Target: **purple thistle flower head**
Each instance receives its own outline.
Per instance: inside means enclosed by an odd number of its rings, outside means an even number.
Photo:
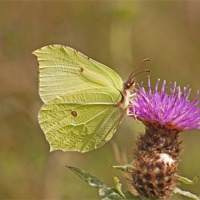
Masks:
[[[150,81],[150,77],[148,77],[148,90],[145,90],[142,84],[138,86],[137,97],[131,101],[131,104],[135,106],[131,107],[130,108],[129,112],[134,114],[132,115],[144,123],[146,126],[150,126],[159,127],[165,128],[171,131],[180,132],[185,130],[200,129],[200,109],[198,106],[200,102],[198,99],[199,95],[199,92],[197,92],[196,96],[191,103],[188,99],[192,88],[184,87],[183,91],[181,91],[180,86],[177,86],[176,81],[171,88],[169,87],[169,91],[167,94],[168,86],[171,84],[168,84],[164,81],[160,90],[158,89],[160,81],[159,78],[157,82],[153,92]]]

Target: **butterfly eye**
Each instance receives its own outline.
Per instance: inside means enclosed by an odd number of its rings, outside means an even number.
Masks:
[[[124,81],[124,90],[129,89],[134,83],[134,81],[131,82],[131,80],[127,80],[129,81]]]
[[[125,91],[128,87],[128,85],[127,81],[124,81],[123,83],[124,89]]]

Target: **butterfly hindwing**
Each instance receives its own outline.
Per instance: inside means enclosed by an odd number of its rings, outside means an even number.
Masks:
[[[121,96],[120,92],[116,92],[113,88],[96,88],[94,89],[88,89],[77,92],[73,92],[66,95],[61,95],[47,102],[42,108],[39,114],[39,122],[51,147],[51,151],[52,150],[60,149],[64,151],[74,151],[85,152],[96,148],[103,145],[106,142],[112,137],[116,130],[116,128],[124,115],[125,111],[115,105],[121,100]]]

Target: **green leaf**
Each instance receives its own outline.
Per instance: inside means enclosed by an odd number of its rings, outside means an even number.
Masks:
[[[128,191],[129,192],[123,192],[122,189],[122,185],[119,181],[117,177],[114,177],[115,187],[116,188],[107,187],[101,180],[94,176],[75,167],[67,166],[65,166],[77,175],[83,180],[87,182],[90,186],[94,187],[99,188],[99,194],[102,200],[121,200],[125,199],[130,200],[139,200],[141,199],[137,196],[134,196],[133,194]]]
[[[122,184],[120,183],[118,178],[116,177],[114,177],[114,180],[116,189],[120,195],[124,198],[125,198],[125,196],[122,191]]]
[[[100,189],[99,191],[100,197],[104,200],[119,200],[123,199],[132,200],[138,200],[141,199],[137,196],[135,196],[131,193],[129,191],[124,193],[122,190],[122,184],[120,183],[118,178],[114,176],[115,188],[106,187],[106,186]]]
[[[141,200],[141,198],[137,196],[135,196],[131,193],[128,191],[124,193],[123,192],[124,196],[123,198],[118,192],[116,188],[104,187],[99,190],[99,194],[102,200]]]
[[[189,179],[185,177],[179,176],[178,175],[178,180],[184,183],[185,184],[191,184],[192,185],[197,183],[198,182],[199,176],[197,176],[192,180]]]
[[[135,170],[135,168],[133,164],[128,164],[124,165],[116,165],[110,166],[116,169],[118,169],[124,172],[127,172]]]
[[[96,177],[84,171],[82,171],[79,169],[75,167],[69,166],[65,166],[69,169],[76,174],[83,180],[87,182],[90,186],[95,187],[104,187],[104,186],[103,182]]]
[[[183,191],[178,188],[175,188],[174,192],[175,194],[179,194],[187,197],[195,200],[200,200],[200,198],[198,196],[191,193],[187,191]]]
[[[120,200],[124,199],[118,192],[115,188],[105,187],[103,187],[99,189],[99,194],[102,200]]]

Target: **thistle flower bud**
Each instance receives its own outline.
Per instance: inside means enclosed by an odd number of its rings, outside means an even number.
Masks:
[[[140,136],[137,143],[137,148],[135,152],[136,157],[134,161],[134,165],[135,169],[132,174],[132,178],[133,178],[132,182],[136,190],[141,194],[146,197],[151,198],[156,198],[163,199],[170,196],[176,184],[176,170],[178,162],[178,158],[180,151],[180,142],[178,142],[178,135],[173,133],[165,129],[156,129],[153,127],[147,127],[145,134]]]

